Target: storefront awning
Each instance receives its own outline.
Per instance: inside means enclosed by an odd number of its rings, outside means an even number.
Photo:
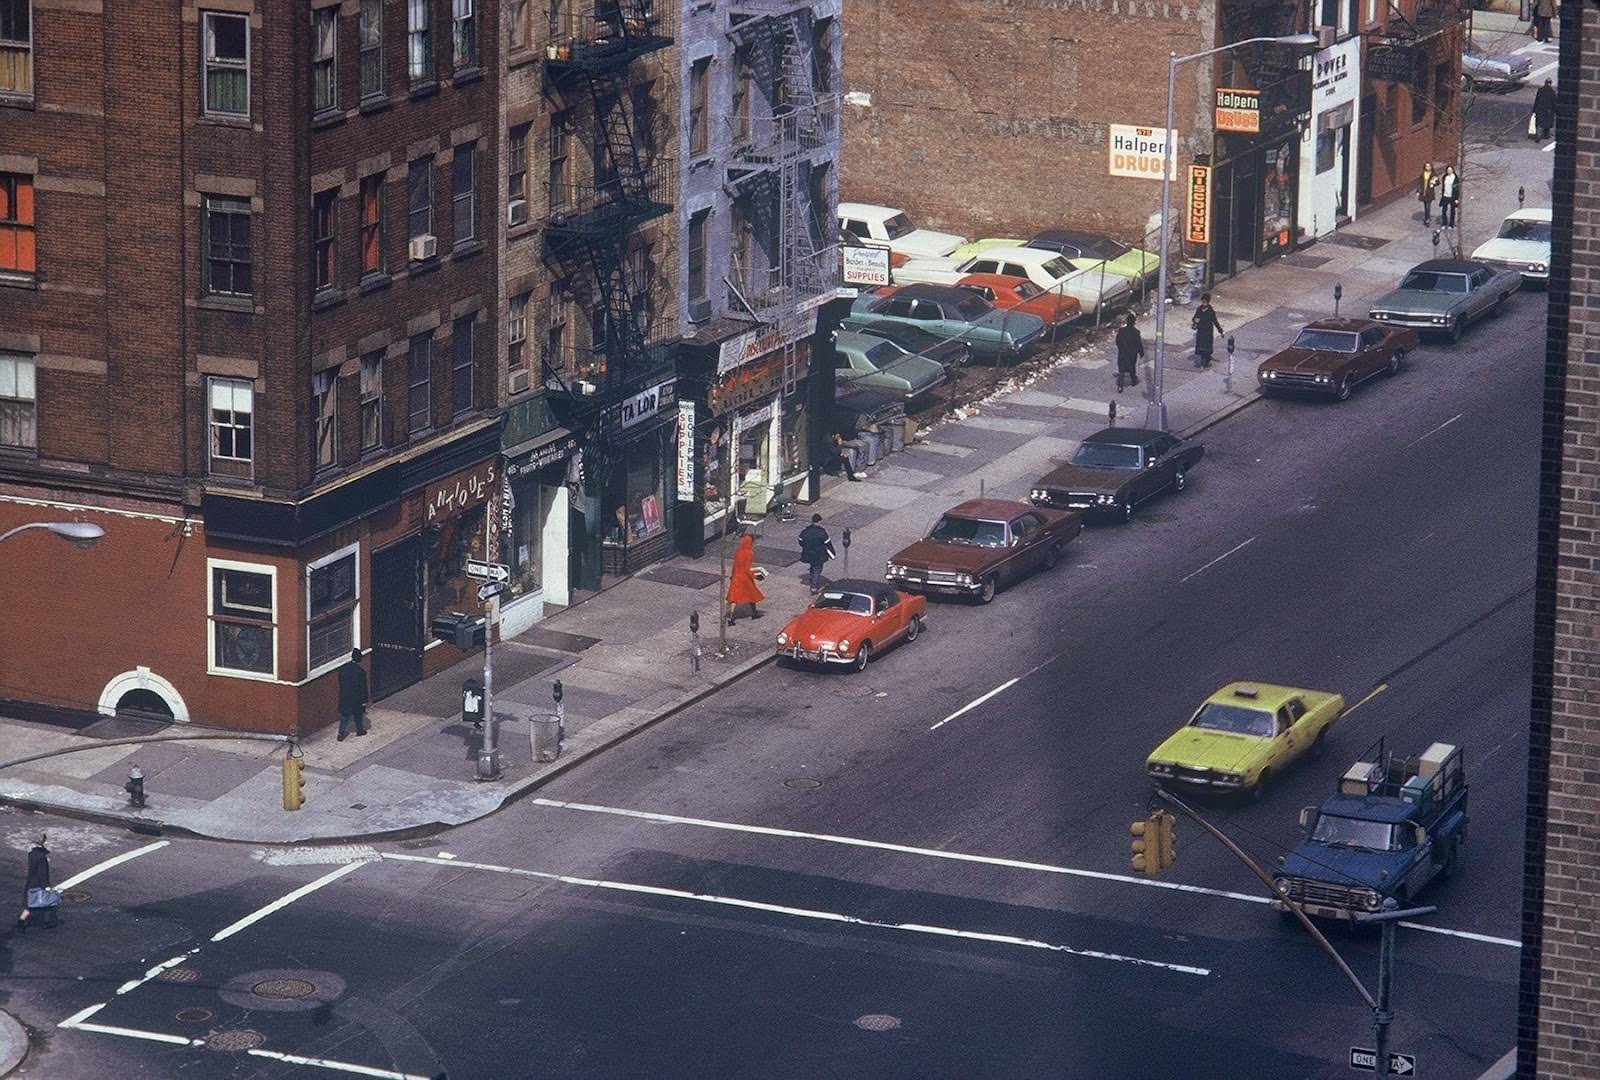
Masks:
[[[503,451],[508,476],[515,476],[537,471],[564,460],[577,448],[578,440],[576,434],[563,427],[558,427],[518,444]]]

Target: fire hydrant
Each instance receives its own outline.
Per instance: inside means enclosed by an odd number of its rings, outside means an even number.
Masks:
[[[137,765],[130,766],[128,781],[124,784],[124,790],[129,794],[131,806],[138,808],[146,807],[146,799],[144,789],[144,775]]]

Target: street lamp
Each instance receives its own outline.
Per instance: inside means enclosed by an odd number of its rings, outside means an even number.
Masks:
[[[97,524],[82,522],[33,522],[18,526],[0,534],[0,543],[21,532],[33,529],[45,529],[55,535],[71,542],[81,549],[92,548],[105,534],[103,528]]]
[[[1182,56],[1169,53],[1168,87],[1162,175],[1161,238],[1159,257],[1159,290],[1156,311],[1155,374],[1152,399],[1147,411],[1146,427],[1166,431],[1168,427],[1166,407],[1163,396],[1165,359],[1166,297],[1169,271],[1171,178],[1175,148],[1174,124],[1176,77],[1178,67],[1185,63],[1251,44],[1276,44],[1294,46],[1316,45],[1319,37],[1312,33],[1255,37]]]

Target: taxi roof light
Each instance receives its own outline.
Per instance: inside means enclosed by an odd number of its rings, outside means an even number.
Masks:
[[[1253,686],[1240,686],[1235,688],[1234,692],[1236,696],[1249,699],[1256,699],[1259,695],[1259,690]]]

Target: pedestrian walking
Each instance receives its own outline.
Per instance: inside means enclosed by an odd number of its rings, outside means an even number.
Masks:
[[[1210,292],[1202,292],[1200,305],[1196,310],[1191,320],[1191,327],[1196,333],[1195,344],[1196,366],[1206,368],[1211,366],[1214,347],[1214,333],[1225,333],[1210,302],[1211,296]]]
[[[822,525],[822,515],[813,513],[810,524],[800,531],[799,538],[801,557],[809,569],[809,587],[812,594],[818,593],[821,589],[823,568],[826,562],[836,555],[829,533]]]
[[[1533,7],[1533,23],[1535,34],[1535,40],[1539,42],[1548,42],[1551,37],[1551,20],[1556,14],[1556,0],[1535,0]]]
[[[1461,182],[1452,165],[1447,165],[1440,182],[1440,206],[1441,224],[1445,227],[1453,229],[1456,225],[1457,210],[1461,196]]]
[[[842,470],[846,475],[848,480],[854,482],[860,480],[851,464],[842,435],[836,432],[831,436],[828,448],[830,454],[823,464],[823,468],[831,475],[835,475]]]
[[[1550,136],[1553,131],[1556,107],[1556,95],[1553,85],[1553,80],[1547,78],[1544,83],[1536,92],[1533,103],[1532,119],[1537,133],[1531,133],[1529,137],[1541,140]]]
[[[1438,182],[1433,163],[1429,161],[1424,163],[1419,182],[1419,196],[1423,209],[1423,222],[1425,226],[1431,225],[1432,205],[1437,196],[1438,188]]]
[[[1120,394],[1124,389],[1125,383],[1138,386],[1137,361],[1146,355],[1142,336],[1136,325],[1136,315],[1130,311],[1126,317],[1124,326],[1118,329],[1115,337],[1118,369],[1116,379],[1117,390]]]
[[[730,607],[729,626],[735,622],[739,607],[749,605],[752,619],[760,619],[764,615],[755,606],[766,598],[756,583],[754,541],[750,534],[745,534],[740,541],[733,557],[728,590],[726,598]]]
[[[38,914],[45,918],[44,928],[52,928],[59,925],[58,910],[61,896],[52,886],[47,843],[47,834],[41,833],[36,844],[29,852],[24,893],[24,906],[17,921],[18,931],[26,932],[29,922]]]
[[[337,741],[343,741],[347,736],[349,728],[353,726],[358,736],[364,736],[368,733],[365,709],[369,699],[368,683],[366,673],[360,662],[361,654],[359,649],[353,649],[349,661],[339,669],[339,723]]]

